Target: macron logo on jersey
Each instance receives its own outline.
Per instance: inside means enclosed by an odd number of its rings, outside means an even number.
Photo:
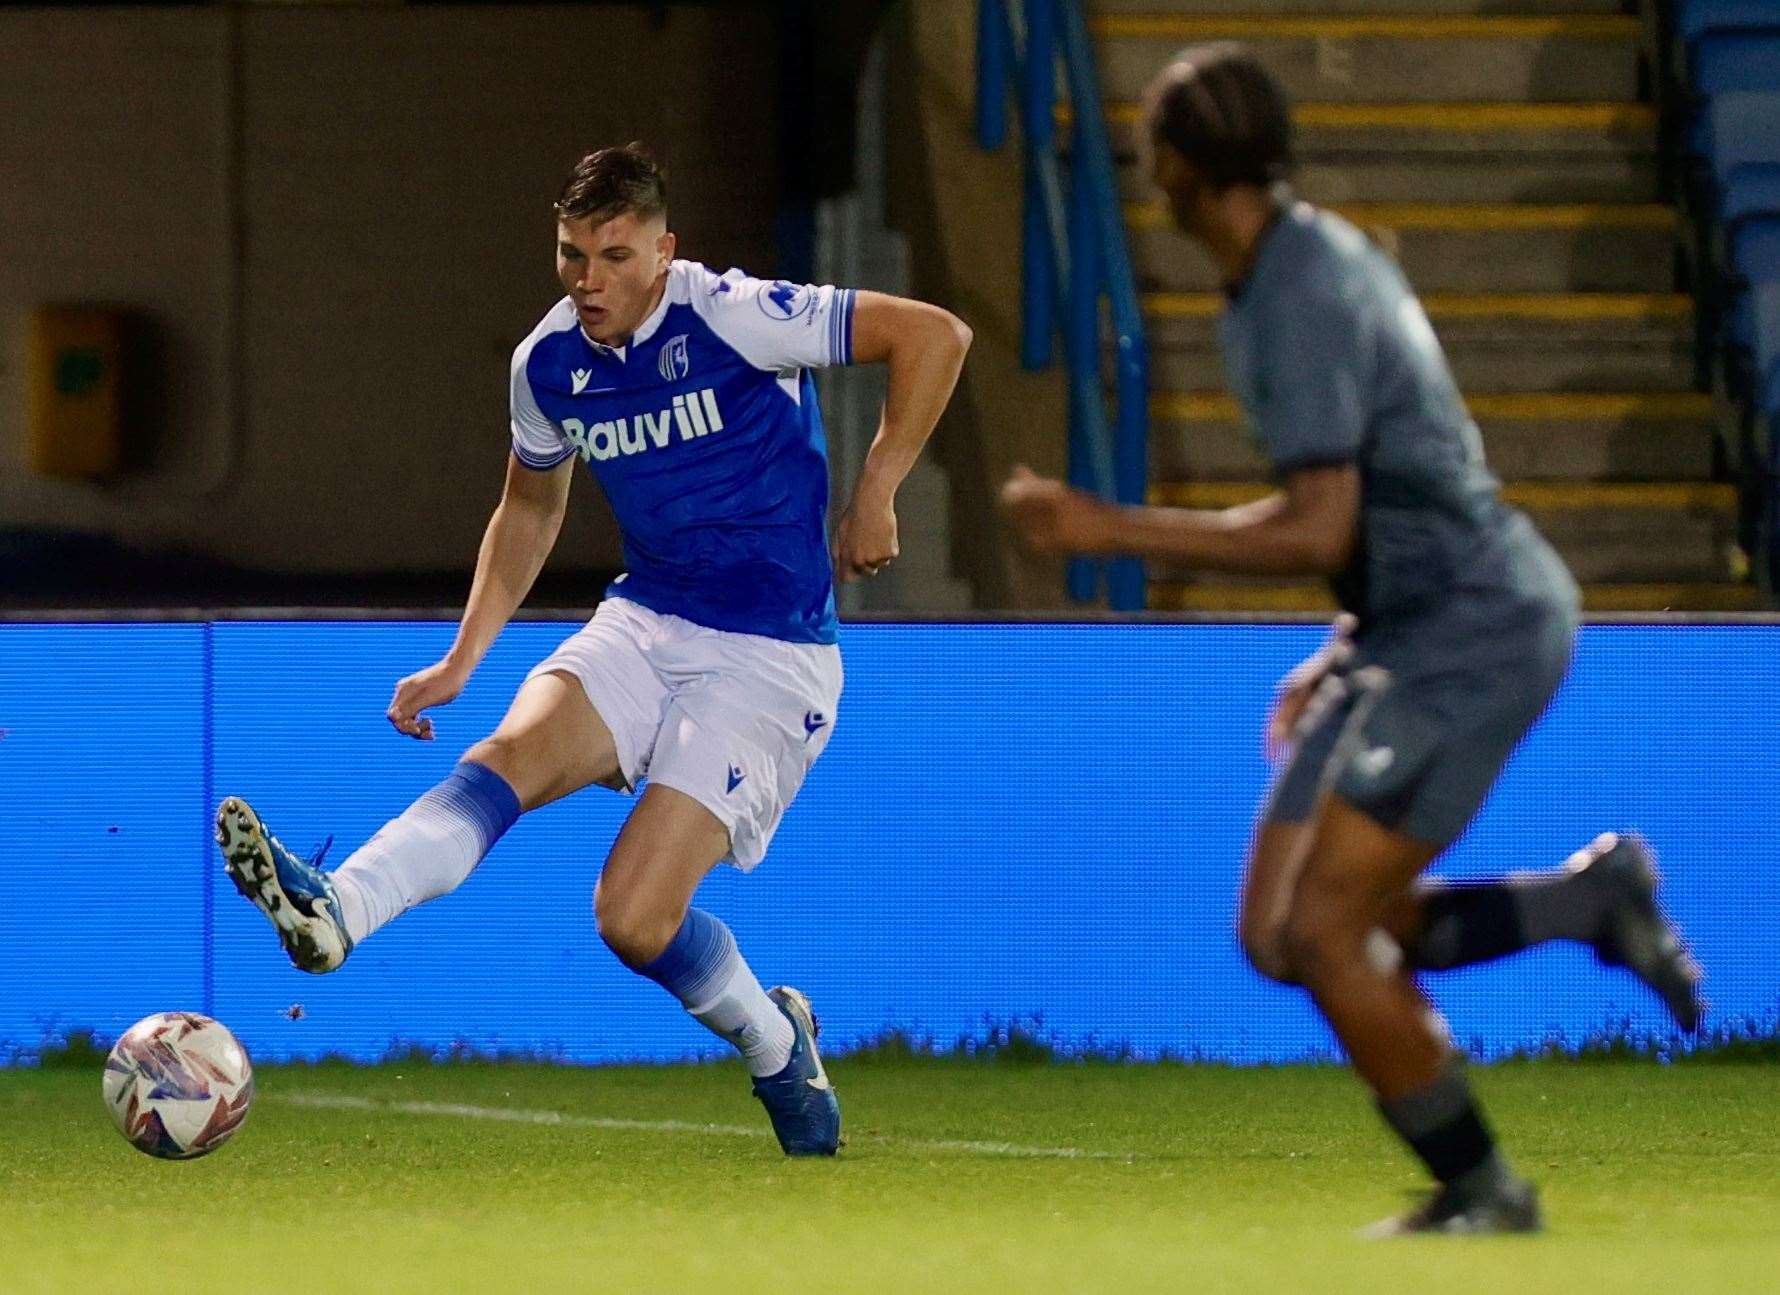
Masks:
[[[584,461],[605,461],[667,447],[677,433],[681,441],[693,440],[725,429],[714,390],[706,388],[674,397],[671,406],[660,411],[595,423],[590,426],[573,417],[560,420],[566,438]]]
[[[572,394],[579,395],[584,391],[592,375],[592,371],[588,369],[578,369],[571,372]]]

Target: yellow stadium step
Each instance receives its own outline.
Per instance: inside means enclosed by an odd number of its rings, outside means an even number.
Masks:
[[[1693,302],[1681,294],[1429,293],[1422,298],[1461,389],[1473,395],[1509,394],[1522,391],[1661,392],[1690,387],[1694,379]],[[1216,323],[1228,301],[1219,293],[1153,292],[1143,296],[1153,387],[1164,390],[1192,390],[1219,382],[1223,368]]]
[[[1432,102],[1300,101],[1294,106],[1300,190],[1311,201],[1470,204],[1511,204],[1537,193],[1545,203],[1643,203],[1658,194],[1657,113],[1627,92],[1621,101],[1563,102],[1459,102],[1445,95]],[[1149,177],[1139,168],[1139,107],[1134,101],[1116,101],[1108,106],[1105,120],[1120,167],[1120,188],[1127,201],[1153,198]],[[1069,111],[1060,110],[1062,147],[1068,148]]]
[[[1503,488],[1503,498],[1514,507],[1543,512],[1589,510],[1679,510],[1733,513],[1738,505],[1735,486],[1717,482],[1508,482]],[[1217,510],[1246,503],[1275,492],[1276,486],[1263,482],[1190,482],[1151,484],[1148,501],[1156,505]]]
[[[1583,421],[1624,422],[1679,419],[1708,420],[1712,414],[1711,396],[1702,393],[1682,391],[1644,393],[1550,392],[1488,394],[1467,397],[1467,406],[1478,420]],[[1222,392],[1161,392],[1153,393],[1150,404],[1151,416],[1159,420],[1178,420],[1239,422],[1243,416],[1236,399]]]
[[[1676,212],[1665,204],[1647,203],[1336,203],[1329,208],[1362,229],[1397,261],[1417,291],[1432,295],[1537,294],[1667,295],[1674,287],[1673,263],[1678,225]],[[1165,209],[1153,200],[1124,207],[1134,266],[1141,284],[1149,290],[1192,293],[1215,290],[1221,274],[1206,250],[1174,229]]]
[[[1604,293],[1478,293],[1430,293],[1419,298],[1430,319],[1437,323],[1449,320],[1472,319],[1576,323],[1670,321],[1691,319],[1694,307],[1693,299],[1685,294],[1663,293],[1614,294]],[[1141,299],[1146,317],[1155,321],[1216,318],[1228,301],[1219,293],[1151,292]]]
[[[1735,487],[1720,482],[1678,482],[1515,481],[1503,486],[1503,496],[1508,503],[1527,512],[1583,584],[1690,584],[1742,578],[1748,561],[1736,546],[1737,502]],[[1159,482],[1150,487],[1149,500],[1158,505],[1221,510],[1251,501],[1274,491],[1267,482]],[[1181,580],[1190,574],[1159,563],[1154,574],[1160,580]]]
[[[1591,14],[1519,15],[1414,15],[1376,14],[1323,16],[1153,13],[1149,14],[1103,14],[1090,20],[1091,33],[1102,39],[1159,37],[1182,42],[1217,40],[1346,40],[1372,38],[1390,40],[1456,40],[1463,39],[1530,40],[1562,38],[1623,43],[1640,39],[1640,20],[1630,16]]]
[[[1351,103],[1298,103],[1292,109],[1293,122],[1301,131],[1376,130],[1403,132],[1435,132],[1466,135],[1553,132],[1611,133],[1641,135],[1654,131],[1659,121],[1654,107],[1634,102],[1585,102],[1380,103],[1357,102]],[[1110,103],[1105,109],[1108,126],[1127,130],[1140,122],[1142,110],[1135,100]],[[1058,123],[1066,125],[1072,120],[1067,104],[1058,108]]]
[[[1686,391],[1614,392],[1473,391],[1467,391],[1467,406],[1481,428],[1490,468],[1506,480],[1569,482],[1597,481],[1694,482],[1707,480],[1713,472],[1712,403],[1707,395]],[[1160,391],[1151,400],[1150,467],[1157,480],[1240,481],[1267,477],[1270,469],[1247,428],[1237,403],[1223,392]],[[1557,382],[1581,380],[1600,372],[1627,372],[1644,361],[1658,377],[1674,362],[1670,349],[1625,337],[1615,350],[1612,337],[1592,338],[1526,325],[1524,337],[1500,345],[1487,333],[1472,347],[1448,350],[1468,387],[1485,380],[1506,383],[1529,376]],[[1156,348],[1151,365],[1158,380],[1192,376],[1201,381],[1217,377],[1221,366],[1215,353],[1176,346]],[[1463,324],[1436,322],[1444,337]]]
[[[1312,18],[1349,15],[1400,14],[1425,17],[1449,14],[1478,16],[1510,12],[1521,15],[1623,14],[1623,0],[1399,0],[1251,0],[1245,5],[1232,0],[1121,0],[1086,0],[1085,8],[1094,15],[1172,13],[1215,17],[1243,10],[1253,13],[1264,10],[1274,16],[1300,15]]]
[[[1641,25],[1636,18],[1615,14],[1487,15],[1352,14],[1348,15],[1206,15],[1158,12],[1101,15],[1091,21],[1107,100],[1136,101],[1147,83],[1184,43],[1231,40],[1248,43],[1294,102],[1623,102],[1638,98]]]
[[[1658,204],[1443,204],[1357,203],[1332,205],[1329,209],[1367,230],[1422,231],[1519,231],[1655,230],[1672,236],[1677,226],[1677,213],[1670,207]],[[1170,227],[1168,213],[1159,203],[1127,203],[1124,216],[1130,228],[1144,231]]]
[[[1148,586],[1150,610],[1242,614],[1332,612],[1336,605],[1326,586],[1307,583],[1275,584],[1193,583],[1154,581]],[[1758,589],[1745,583],[1653,583],[1590,584],[1583,587],[1584,610],[1594,613],[1702,613],[1755,611],[1766,606]]]

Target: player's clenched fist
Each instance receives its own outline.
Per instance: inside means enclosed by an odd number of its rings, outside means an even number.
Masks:
[[[466,682],[463,672],[446,662],[441,661],[401,680],[396,687],[394,695],[386,713],[391,724],[400,732],[420,740],[432,740],[434,736],[433,722],[421,713],[429,708],[447,704],[456,699]]]
[[[1350,613],[1341,613],[1334,619],[1329,636],[1313,655],[1297,665],[1280,681],[1265,733],[1265,745],[1268,758],[1277,762],[1290,753],[1297,732],[1314,724],[1316,717],[1313,702],[1325,681],[1333,674],[1345,669],[1351,662],[1354,652],[1353,639],[1358,627],[1358,619]]]
[[[1041,477],[1021,465],[1016,466],[999,494],[999,506],[1021,544],[1038,554],[1078,554],[1098,552],[1104,544],[1108,533],[1108,506],[1097,498],[1054,479]]]
[[[844,584],[864,576],[875,576],[885,564],[899,555],[898,525],[892,504],[856,497],[843,515],[836,529],[834,560],[836,574]]]

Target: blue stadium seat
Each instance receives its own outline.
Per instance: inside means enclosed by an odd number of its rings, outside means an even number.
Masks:
[[[1780,213],[1780,92],[1763,94],[1740,92],[1715,97],[1707,114],[1710,125],[1710,161],[1718,195],[1718,216],[1728,225],[1765,212]]]
[[[1725,125],[1718,120],[1717,102],[1728,95],[1759,95],[1780,93],[1780,25],[1773,33],[1715,33],[1706,37],[1695,50],[1691,73],[1692,107],[1687,136],[1687,151],[1696,158],[1711,159]],[[1772,11],[1780,24],[1780,0],[1774,0]],[[1760,111],[1752,105],[1745,105],[1740,111],[1746,113]]]
[[[1769,591],[1780,595],[1780,0],[1676,0],[1674,41],[1667,53],[1668,66],[1679,83],[1679,106],[1685,131],[1682,187],[1695,228],[1702,275],[1699,286],[1701,339],[1716,347],[1709,364],[1738,413],[1721,430],[1728,462],[1742,465],[1740,539]]]
[[[1753,411],[1751,451],[1765,467],[1756,480],[1762,481],[1765,498],[1757,507],[1764,518],[1758,529],[1765,534],[1766,582],[1770,591],[1780,586],[1780,283],[1759,284],[1750,294],[1755,338],[1753,374]]]
[[[1740,164],[1780,162],[1780,83],[1769,92],[1732,92],[1715,97],[1709,109],[1715,172],[1722,178]]]
[[[1730,384],[1738,399],[1746,398],[1762,381],[1763,371],[1755,365],[1759,330],[1758,303],[1765,288],[1780,283],[1780,215],[1758,215],[1745,220],[1728,238],[1729,265],[1723,288],[1725,295],[1723,343],[1732,376]]]
[[[1744,220],[1730,236],[1730,261],[1736,274],[1751,285],[1780,282],[1780,215],[1757,215]]]
[[[1720,219],[1728,227],[1737,225],[1749,218],[1764,215],[1780,215],[1780,163],[1741,166],[1725,180],[1720,192]]]
[[[1780,423],[1780,282],[1758,284],[1750,293],[1755,369],[1759,405],[1772,427]]]
[[[1739,30],[1780,30],[1780,7],[1771,0],[1683,0],[1677,16],[1677,29],[1683,40],[1690,43],[1709,32]]]
[[[1724,93],[1743,91],[1758,92],[1771,91],[1780,86],[1780,29],[1772,31],[1711,31],[1690,43],[1691,80],[1693,89],[1699,97],[1711,98]]]

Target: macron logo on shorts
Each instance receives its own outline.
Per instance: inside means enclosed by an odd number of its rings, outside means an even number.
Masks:
[[[822,713],[811,710],[807,712],[804,718],[804,725],[806,732],[805,744],[829,722]]]
[[[1388,746],[1363,750],[1354,757],[1353,764],[1357,771],[1367,778],[1378,778],[1389,770],[1395,759],[1394,749]]]
[[[733,793],[736,789],[745,779],[745,774],[739,766],[732,764],[728,771],[727,793]]]

